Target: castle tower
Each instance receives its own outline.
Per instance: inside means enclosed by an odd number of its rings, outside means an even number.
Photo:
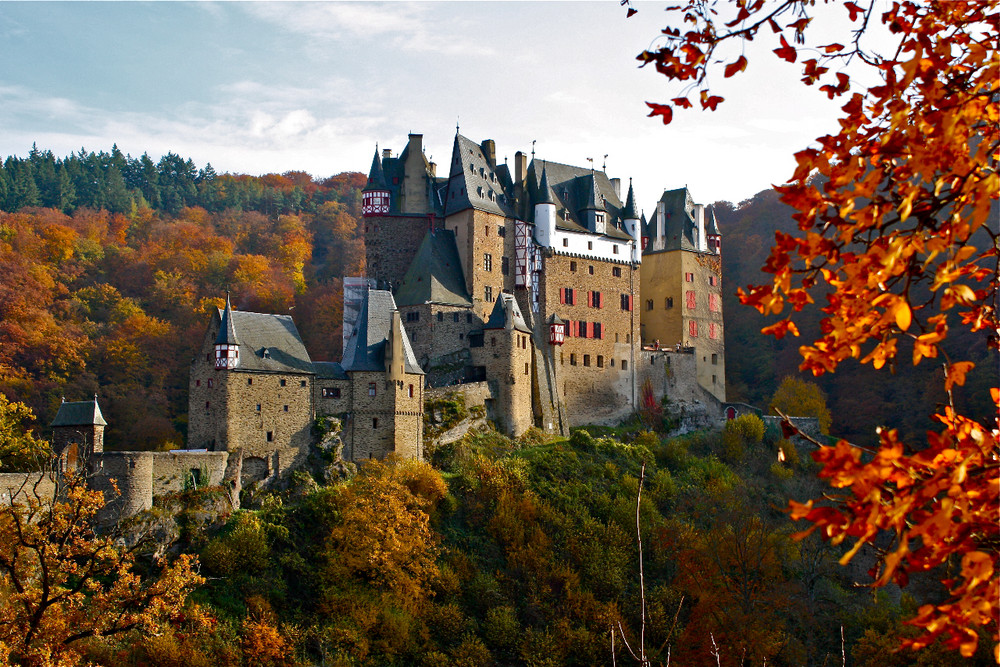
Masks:
[[[641,263],[642,245],[641,228],[636,206],[633,187],[630,179],[629,187],[626,204],[621,213],[621,216],[625,230],[632,238],[634,242],[632,250],[632,259],[633,263]]]
[[[483,328],[483,347],[472,350],[474,362],[485,368],[487,378],[496,383],[498,391],[494,417],[499,429],[507,435],[518,436],[534,424],[532,405],[532,361],[534,346],[531,332],[513,295],[508,293],[501,293],[495,303],[489,319]]]
[[[587,228],[592,232],[599,234],[605,234],[607,231],[607,214],[606,209],[598,194],[598,190],[595,177],[591,174],[586,184],[587,188],[587,192],[581,212],[583,217],[586,221]]]
[[[237,368],[239,364],[239,349],[240,345],[235,331],[229,294],[227,292],[227,298],[218,335],[215,342],[215,370],[228,370]]]
[[[721,256],[721,233],[718,227],[717,220],[713,209],[708,209],[706,213],[709,218],[706,223],[707,231],[706,235],[709,250],[716,255]]]
[[[363,199],[362,208],[362,213],[364,217],[388,214],[390,206],[390,192],[385,177],[377,146],[376,148],[366,186],[362,192]]]
[[[103,453],[103,444],[104,430],[107,425],[95,395],[92,401],[62,402],[54,419],[50,425],[53,429],[52,442],[54,452],[60,458],[64,471],[76,470],[95,453]]]
[[[550,188],[546,171],[543,166],[542,176],[537,199],[534,207],[535,239],[542,247],[550,247],[554,244],[556,225],[556,207]]]

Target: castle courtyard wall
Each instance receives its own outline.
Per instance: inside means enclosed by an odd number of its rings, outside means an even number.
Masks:
[[[179,492],[197,486],[217,486],[223,484],[229,455],[228,451],[212,452],[205,450],[175,450],[167,452],[154,452],[151,474],[152,482],[152,495],[156,496]]]
[[[21,472],[0,473],[0,507],[6,506],[13,503],[23,503],[28,498],[33,496],[42,501],[51,501],[56,495],[58,485],[56,475],[50,472],[25,473]]]

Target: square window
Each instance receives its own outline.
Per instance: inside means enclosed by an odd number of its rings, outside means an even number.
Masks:
[[[280,386],[285,387],[287,384],[287,380],[285,379],[281,379],[279,382]]]
[[[301,380],[300,383],[300,387],[306,387],[307,385],[307,381],[303,380]]]
[[[614,277],[621,277],[621,268],[619,267],[613,267],[613,268],[612,272]]]
[[[286,412],[290,411],[289,410],[289,406],[288,405],[284,405],[283,407],[283,411]]]

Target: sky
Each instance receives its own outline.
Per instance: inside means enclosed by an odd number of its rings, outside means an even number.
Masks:
[[[447,166],[456,129],[473,140],[495,139],[498,161],[534,149],[539,159],[605,169],[610,177],[633,180],[639,206],[649,214],[663,190],[688,186],[696,202],[741,201],[792,176],[795,153],[836,128],[838,107],[817,90],[799,84],[799,66],[782,63],[769,52],[776,45],[758,40],[747,53],[751,63],[745,75],[713,83],[713,92],[727,98],[716,112],[678,112],[669,126],[648,115],[647,101],[666,102],[678,91],[651,68],[640,69],[634,56],[653,45],[665,23],[664,2],[632,2],[639,12],[629,19],[617,0],[537,2],[0,2],[0,155],[26,156],[33,143],[62,157],[78,150],[109,151],[113,144],[134,157],[146,152],[156,160],[168,150],[222,172],[256,174],[301,170],[320,178],[347,171],[367,172],[376,146],[401,152],[410,133],[423,134],[426,153],[436,163]]]

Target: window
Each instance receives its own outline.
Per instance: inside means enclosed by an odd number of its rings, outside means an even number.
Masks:
[[[575,366],[576,364],[576,357],[575,353],[571,353],[570,356],[570,365]]]
[[[252,386],[253,384],[253,378],[248,378],[247,382],[248,386]]]
[[[406,321],[409,322],[419,321],[419,312],[414,311],[406,313]]]
[[[709,323],[709,337],[714,340],[719,338],[721,326],[716,323]]]
[[[593,243],[592,241],[588,241],[588,250],[592,250],[593,248]]]
[[[632,309],[633,299],[632,295],[626,294],[620,294],[620,304],[621,310],[626,311],[631,311]]]
[[[484,260],[483,265],[485,271],[490,272],[492,271],[492,255],[489,253],[484,253]]]
[[[484,300],[487,302],[493,302],[493,297],[492,286],[484,286]]]
[[[261,404],[256,404],[256,412],[261,412]]]
[[[442,322],[443,320],[443,312],[439,312],[436,314],[436,318],[438,322]]]
[[[563,247],[568,247],[568,238],[564,238],[563,237],[562,242]]]
[[[200,387],[201,385],[201,380],[196,380],[196,387]]]
[[[212,388],[213,386],[213,379],[209,378],[207,381],[207,384],[208,388]]]
[[[496,347],[496,338],[495,336],[491,336],[491,347]]]
[[[453,321],[456,323],[458,323],[460,319],[460,317],[459,313],[455,312],[457,313],[453,313]]]
[[[484,336],[482,332],[469,333],[469,344],[470,348],[476,348],[484,346]],[[462,336],[460,333],[460,340]]]
[[[646,310],[649,311],[653,310],[653,299],[652,301],[651,299],[646,301]]]
[[[266,434],[266,438],[268,442],[272,442],[274,439],[274,435],[273,431],[267,431]]]
[[[718,277],[714,275],[710,275],[709,278],[709,284],[712,286],[716,286],[718,283]]]
[[[666,297],[665,300],[665,309],[672,309],[673,307],[673,301],[672,297]]]
[[[208,401],[206,401],[205,405],[205,409],[208,410],[209,410],[210,406],[210,402]]]
[[[610,367],[613,368],[615,367],[615,361],[612,357],[610,360]]]
[[[368,394],[371,398],[372,397],[376,396],[376,383],[372,382],[368,384]]]
[[[487,224],[485,227],[485,236],[489,237],[489,227]]]
[[[378,427],[378,418],[372,418],[372,428],[375,429]]]
[[[290,411],[289,410],[289,406],[288,405],[284,405],[283,407],[283,411],[286,412]]]
[[[628,364],[627,360],[622,360],[621,363],[621,369],[625,372],[628,368]]]
[[[615,244],[612,246],[613,254],[618,254],[618,250],[619,248],[617,244]]]
[[[583,366],[588,367],[590,366],[590,355],[588,354],[584,354],[583,357]]]
[[[595,214],[595,219],[596,223],[604,223],[605,221],[605,215],[602,213],[599,213]]]
[[[698,337],[698,325],[697,321],[691,320],[689,323],[689,333],[690,337],[694,338]]]
[[[529,363],[526,362],[524,366],[524,373],[525,375],[529,375]]]
[[[717,376],[713,374],[712,377],[712,381],[713,385],[717,383]]]
[[[621,277],[621,268],[619,267],[613,267],[612,271],[613,277]]]
[[[604,355],[599,354],[598,356],[597,354],[597,367],[600,368],[604,368]]]
[[[322,392],[323,398],[341,398],[341,389],[337,388],[325,387]]]
[[[720,308],[719,295],[715,294],[709,294],[709,308],[711,312],[720,312]]]
[[[300,387],[305,387],[307,386],[307,382],[305,380],[301,380],[300,383]]]
[[[696,296],[695,291],[691,290],[687,290],[685,295],[686,297],[686,307],[689,309],[696,309]]]
[[[279,382],[280,386],[285,387],[287,384],[287,380],[285,379],[281,379]]]
[[[590,337],[590,324],[586,321],[580,320],[577,325],[578,336],[582,338],[586,338]]]
[[[576,272],[577,270],[577,262],[575,261],[571,261],[570,264],[570,271],[572,272]]]
[[[692,273],[685,273],[685,282],[694,282],[694,274]]]
[[[414,395],[414,385],[409,383],[408,388],[408,397],[413,399]]]
[[[593,337],[599,339],[603,339],[603,327],[602,323],[598,322],[593,322]]]
[[[509,275],[509,259],[506,255],[501,258],[501,271],[503,275]]]
[[[597,291],[589,291],[588,294],[588,306],[595,308],[603,308],[603,297],[601,292]]]
[[[712,357],[712,362],[710,362],[714,365],[718,365],[718,354],[714,353],[710,356]],[[710,324],[710,332],[712,328]]]
[[[575,305],[575,297],[573,288],[560,288],[560,303],[570,305]]]
[[[503,237],[505,237],[505,227],[501,226],[497,229],[498,236]]]
[[[588,271],[590,275],[594,275],[594,269],[593,265],[589,265],[588,267]]]

